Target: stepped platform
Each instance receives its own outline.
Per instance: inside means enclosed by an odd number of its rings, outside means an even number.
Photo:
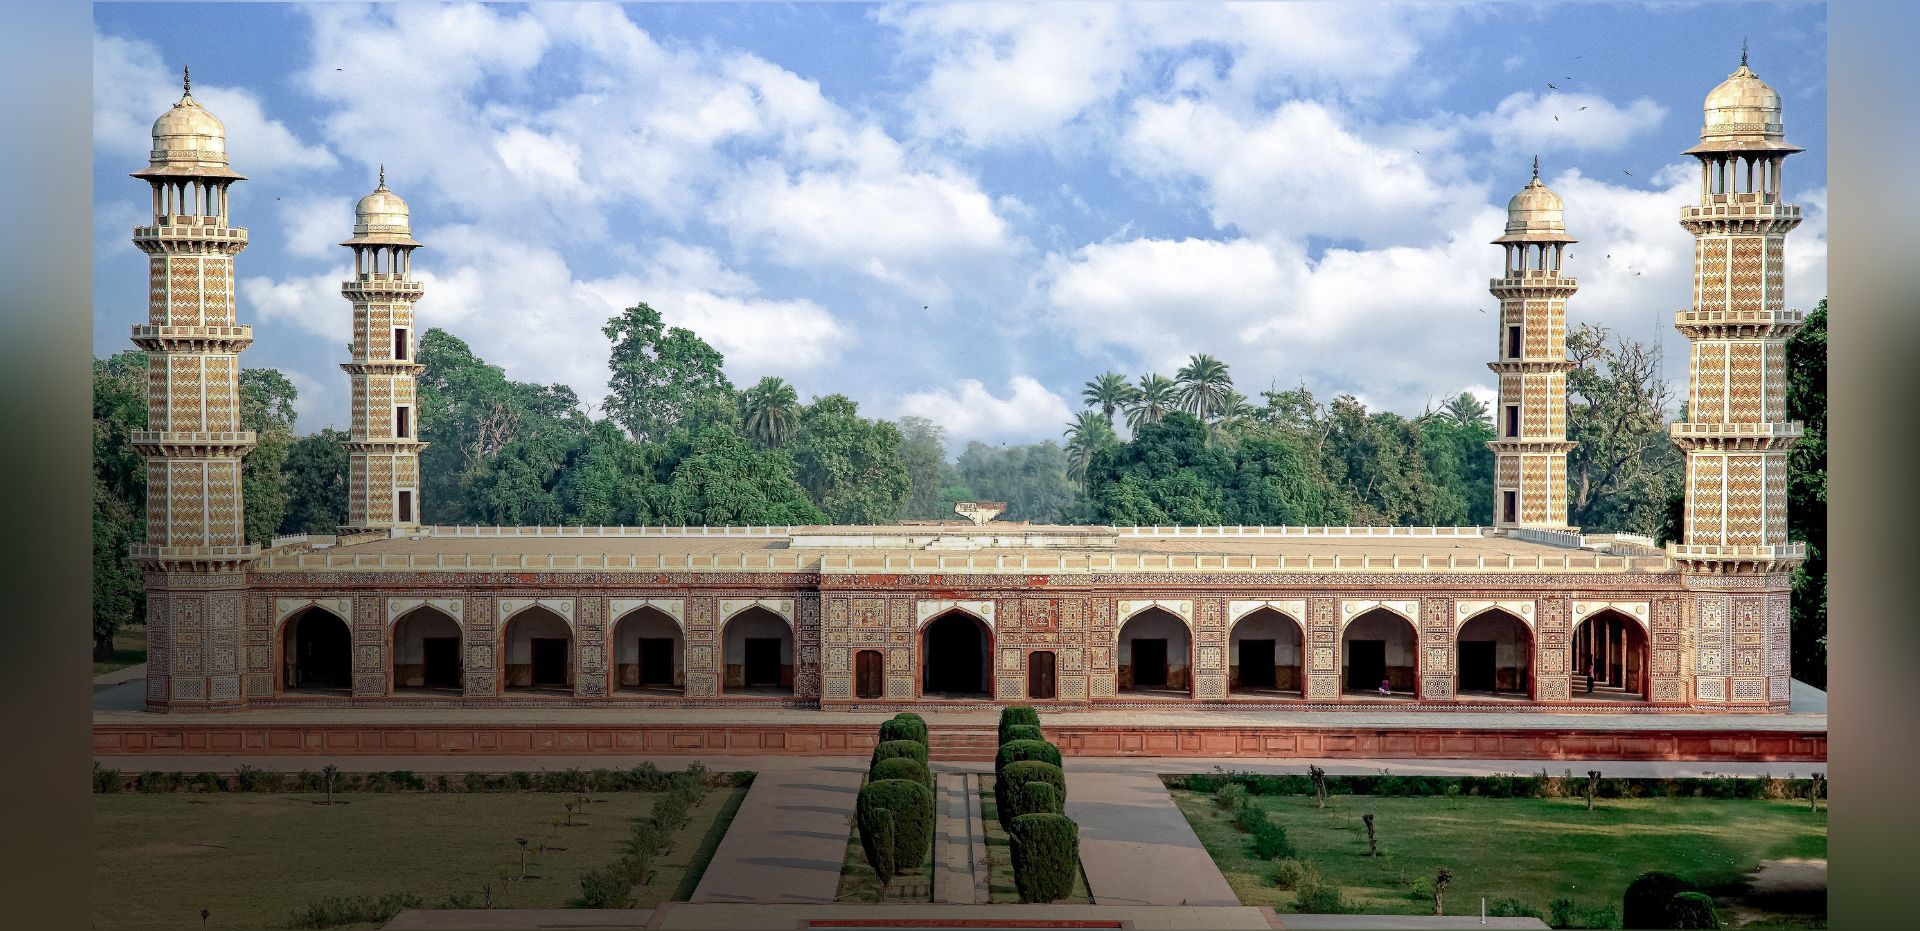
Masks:
[[[1042,712],[1045,732],[1068,756],[1284,759],[1357,759],[1668,760],[1748,762],[1823,762],[1827,751],[1826,713],[1754,714],[1625,714],[1395,709],[1324,711],[1181,708]],[[692,755],[866,756],[889,712],[836,712],[763,706],[685,709],[581,708],[275,708],[220,714],[156,714],[139,711],[96,711],[92,748],[97,757],[261,755],[300,757],[368,755],[651,756]],[[975,709],[923,710],[935,738],[935,761],[991,761],[998,709],[983,703]]]

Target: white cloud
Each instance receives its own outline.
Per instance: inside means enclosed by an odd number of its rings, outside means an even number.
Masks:
[[[1594,94],[1559,91],[1543,93],[1517,92],[1506,97],[1492,111],[1470,119],[1468,124],[1487,134],[1497,149],[1522,152],[1565,151],[1616,152],[1641,135],[1658,128],[1667,109],[1647,98],[1637,99],[1623,107]]]
[[[257,321],[287,324],[311,334],[326,337],[334,341],[323,345],[344,347],[351,339],[352,321],[351,306],[340,293],[340,284],[352,276],[352,267],[347,263],[328,273],[276,279],[264,276],[243,277],[238,281],[238,293],[243,302],[239,314],[245,324],[249,307]],[[338,349],[339,361],[345,361],[345,349]]]
[[[1003,397],[994,395],[980,380],[964,379],[953,386],[908,394],[900,402],[899,415],[924,417],[944,427],[956,445],[975,439],[1028,439],[1057,436],[1071,416],[1069,405],[1063,398],[1029,376],[1016,374],[1007,382],[1007,394]]]
[[[152,122],[179,101],[180,73],[148,42],[97,33],[94,37],[93,104],[93,130],[96,149],[137,160],[128,170],[142,165],[151,148]],[[203,71],[193,90],[194,99],[223,122],[227,130],[229,158],[241,174],[308,171],[332,168],[337,162],[325,146],[304,144],[282,121],[268,119],[258,97],[251,91],[218,84],[218,71]]]
[[[306,194],[280,200],[275,207],[282,226],[281,248],[290,255],[312,259],[330,259],[347,254],[338,244],[351,236],[354,219],[354,197]]]

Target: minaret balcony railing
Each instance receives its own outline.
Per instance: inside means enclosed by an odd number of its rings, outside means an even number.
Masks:
[[[130,442],[142,455],[177,458],[240,458],[257,446],[257,434],[253,431],[223,431],[217,432],[144,430],[130,432]]]
[[[1491,278],[1489,284],[1489,289],[1520,289],[1524,288],[1539,289],[1577,290],[1577,279],[1551,274],[1527,272],[1517,276]]]
[[[155,352],[166,351],[225,351],[238,352],[251,344],[253,338],[250,326],[222,326],[136,325],[131,328],[131,340],[142,349]]]
[[[1684,448],[1719,447],[1734,449],[1765,449],[1784,448],[1804,436],[1804,425],[1796,422],[1760,422],[1754,423],[1702,422],[1674,422],[1669,425],[1669,433],[1676,444]]]
[[[1807,555],[1806,543],[1791,542],[1775,545],[1668,544],[1668,553],[1677,560],[1722,561],[1726,560],[1771,562],[1804,560]]]
[[[256,545],[196,546],[176,546],[145,544],[133,544],[130,548],[130,555],[135,562],[157,565],[163,568],[181,568],[202,571],[241,567],[258,559],[261,549]]]
[[[351,299],[357,295],[378,295],[386,297],[398,297],[417,299],[423,294],[423,284],[400,275],[376,274],[343,281],[341,285],[343,294]]]
[[[247,239],[247,228],[214,225],[188,224],[171,225],[163,224],[150,226],[138,226],[134,228],[133,238],[137,242],[143,240],[204,240],[245,243]],[[189,219],[162,217],[158,220],[177,219]]]

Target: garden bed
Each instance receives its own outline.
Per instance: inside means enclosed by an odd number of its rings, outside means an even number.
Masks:
[[[1016,884],[1011,858],[1011,840],[999,823],[995,792],[996,779],[992,774],[979,774],[977,788],[979,792],[989,873],[988,878],[989,900],[990,904],[1016,904],[1022,901]],[[1093,904],[1083,868],[1076,870],[1073,891],[1057,904]]]

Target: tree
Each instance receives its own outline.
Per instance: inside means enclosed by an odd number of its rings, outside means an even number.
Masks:
[[[1786,389],[1787,417],[1805,425],[1805,433],[1788,454],[1788,532],[1791,539],[1807,544],[1807,560],[1794,572],[1791,608],[1791,667],[1794,677],[1820,688],[1826,687],[1826,435],[1827,429],[1826,392],[1827,302],[1823,299],[1787,344],[1788,379]]]
[[[1175,411],[1156,422],[1141,424],[1131,442],[1099,451],[1090,462],[1088,487],[1097,519],[1118,525],[1193,524],[1208,525],[1222,523],[1226,496],[1221,479],[1232,472],[1232,454],[1208,444],[1206,427],[1186,413]]]
[[[1213,420],[1228,404],[1233,385],[1227,365],[1209,354],[1197,354],[1190,357],[1189,363],[1177,372],[1176,379],[1179,386],[1178,401],[1181,409],[1203,421]]]
[[[93,484],[93,552],[92,623],[93,657],[97,660],[111,660],[114,635],[119,629],[142,619],[145,605],[143,577],[131,559],[130,546],[142,540],[141,521],[96,474]]]
[[[1083,410],[1077,414],[1063,435],[1067,438],[1067,477],[1085,487],[1087,469],[1094,454],[1099,450],[1118,442],[1112,428],[1110,417],[1103,416],[1092,410]]]
[[[485,506],[474,496],[477,485],[501,485],[491,473],[497,457],[515,440],[535,442],[556,456],[567,448],[572,438],[585,432],[589,423],[573,390],[562,385],[542,385],[510,381],[499,367],[484,363],[466,343],[435,327],[422,336],[417,357],[425,369],[416,382],[421,438],[429,444],[421,455],[422,513],[444,523],[491,522],[487,514],[521,509],[497,498]]]
[[[655,514],[648,497],[655,492],[654,463],[660,451],[634,442],[613,422],[601,419],[573,441],[564,454],[552,489],[560,523],[585,526],[644,525],[652,523]]]
[[[286,376],[274,369],[243,369],[239,375],[240,428],[256,432],[256,445],[242,463],[242,486],[245,511],[245,534],[248,542],[259,545],[268,544],[282,524],[290,502],[283,466],[296,438],[295,430],[297,390]]]
[[[797,393],[793,387],[778,377],[766,376],[746,391],[743,398],[745,412],[744,424],[749,435],[764,448],[779,448],[790,439],[798,417],[800,407]]]
[[[1567,339],[1568,358],[1578,366],[1568,374],[1567,437],[1577,444],[1569,455],[1569,523],[1596,532],[1628,532],[1652,535],[1660,532],[1670,491],[1683,479],[1683,459],[1664,430],[1664,412],[1673,399],[1670,386],[1660,379],[1658,351],[1593,324],[1581,324]]]
[[[898,420],[897,427],[901,435],[900,455],[909,479],[910,491],[903,504],[901,516],[907,519],[929,520],[952,516],[951,506],[942,501],[942,491],[946,484],[948,470],[942,427],[923,417],[907,416]]]
[[[282,465],[289,504],[278,532],[284,534],[311,533],[333,534],[347,521],[349,456],[345,446],[349,436],[346,432],[324,427],[316,433],[300,437],[294,441]]]
[[[1110,428],[1116,412],[1125,408],[1136,398],[1137,391],[1124,376],[1116,372],[1109,371],[1098,376],[1086,383],[1082,393],[1087,405],[1098,409]]]
[[[663,523],[698,525],[803,525],[825,523],[827,517],[818,510],[795,479],[796,467],[786,450],[759,450],[724,426],[710,425],[695,435],[688,454],[674,465],[670,481],[660,496],[655,509]]]
[[[1136,432],[1145,425],[1159,422],[1166,414],[1176,408],[1178,401],[1178,389],[1174,382],[1162,376],[1151,374],[1142,376],[1138,389],[1128,403],[1126,418],[1130,429]]]
[[[1456,495],[1448,495],[1429,470],[1425,438],[1419,426],[1395,414],[1384,412],[1370,414],[1361,402],[1349,394],[1337,398],[1329,408],[1330,427],[1326,434],[1324,467],[1331,478],[1344,485],[1353,505],[1353,519],[1362,524],[1407,525],[1458,525],[1465,518],[1465,501]]]
[[[145,610],[143,577],[131,559],[130,546],[144,541],[145,461],[131,443],[132,432],[146,429],[147,358],[144,352],[126,351],[94,362],[93,391],[93,570],[92,634],[95,659],[111,659],[113,635],[122,627],[143,619]]]
[[[717,395],[730,398],[733,388],[722,372],[723,356],[691,331],[679,327],[665,328],[660,314],[645,303],[638,303],[608,320],[602,331],[613,343],[609,364],[611,372],[606,412],[639,440],[657,440],[703,402]]]
[[[841,394],[818,398],[804,409],[791,449],[800,482],[830,521],[839,524],[880,524],[892,520],[911,491],[911,481],[900,454],[901,436],[894,423],[861,419],[856,403]]]
[[[1070,465],[1068,453],[1052,441],[1018,446],[992,447],[975,440],[968,445],[955,462],[955,474],[980,498],[1007,502],[1006,518],[1042,523],[1058,523],[1074,504],[1079,491],[1069,475]]]

